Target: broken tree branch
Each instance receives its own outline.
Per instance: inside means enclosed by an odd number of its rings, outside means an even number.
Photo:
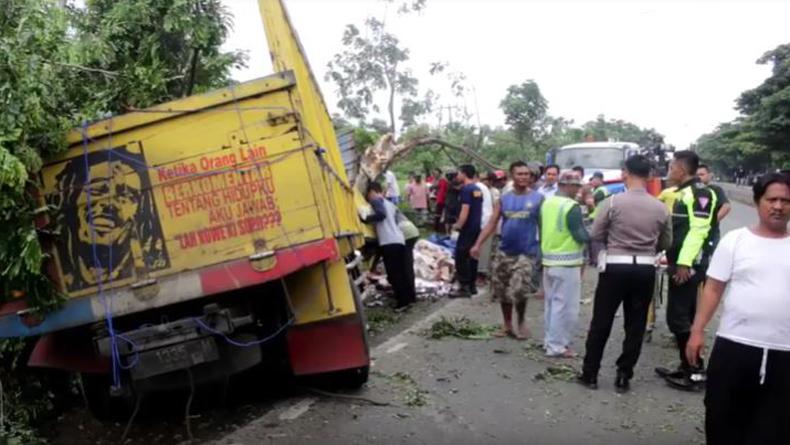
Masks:
[[[458,151],[491,169],[498,169],[498,167],[467,147],[461,146],[433,137],[425,137],[413,139],[399,144],[395,143],[393,134],[385,134],[374,145],[366,149],[360,160],[360,174],[356,175],[355,186],[363,195],[370,180],[374,180],[386,171],[394,161],[404,157],[417,147],[421,146],[432,145],[438,146],[445,150],[450,149]]]

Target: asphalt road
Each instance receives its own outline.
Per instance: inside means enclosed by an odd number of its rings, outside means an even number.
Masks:
[[[721,223],[722,232],[725,233],[730,230],[746,226],[750,226],[757,223],[757,214],[755,208],[741,203],[733,201],[731,204],[733,209],[725,220]]]
[[[652,373],[655,366],[674,364],[678,355],[663,321],[663,308],[659,310],[659,320],[652,342],[645,344],[630,393],[620,396],[613,391],[614,364],[622,338],[620,323],[616,322],[605,356],[597,391],[590,391],[572,382],[572,371],[580,369],[580,360],[545,359],[539,346],[539,338],[524,342],[508,339],[467,340],[426,338],[424,331],[442,317],[463,316],[486,325],[495,325],[499,320],[498,308],[485,294],[470,300],[452,301],[375,348],[373,370],[369,385],[352,395],[370,400],[307,395],[279,400],[264,414],[212,443],[228,445],[268,443],[290,444],[424,443],[428,444],[515,443],[552,444],[700,444],[704,442],[702,394],[684,393],[669,388]],[[752,207],[734,201],[732,214],[722,223],[723,232],[754,223],[757,215]],[[528,324],[533,332],[542,335],[542,300],[528,303]],[[589,322],[591,303],[583,304],[576,344],[577,350],[583,350],[584,333]],[[596,279],[594,271],[588,271],[584,287],[584,298],[591,299]]]
[[[286,444],[428,443],[433,444],[501,443],[613,445],[642,443],[648,445],[702,444],[703,419],[702,394],[683,393],[669,388],[651,371],[655,366],[675,364],[678,355],[663,321],[663,308],[659,309],[658,324],[651,343],[646,343],[629,394],[617,395],[613,389],[614,364],[623,337],[617,320],[605,355],[597,391],[590,391],[572,382],[573,373],[580,368],[580,359],[562,360],[544,358],[538,337],[524,343],[509,339],[462,340],[425,338],[424,332],[437,320],[462,316],[490,327],[500,322],[498,307],[484,294],[471,300],[422,302],[408,314],[396,314],[372,337],[374,361],[370,381],[362,390],[331,397],[310,392],[276,375],[251,374],[232,382],[230,400],[224,408],[216,408],[216,390],[201,387],[191,413],[191,428],[196,440],[189,443],[183,417],[187,394],[166,394],[148,401],[125,444],[192,443],[231,445],[271,443]],[[53,423],[53,444],[81,445],[118,443],[126,422],[101,422],[91,417],[84,408],[75,407]],[[584,299],[575,348],[583,352],[584,337],[589,321],[596,274],[588,270],[584,286]],[[723,232],[754,223],[757,216],[753,208],[734,201],[732,214],[722,223]],[[542,336],[543,302],[537,300],[528,302],[528,324],[533,333]]]

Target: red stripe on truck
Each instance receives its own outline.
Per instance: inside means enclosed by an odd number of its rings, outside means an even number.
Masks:
[[[321,241],[283,249],[275,253],[276,263],[272,269],[265,271],[257,271],[253,269],[249,259],[239,260],[205,268],[199,271],[202,290],[204,295],[210,295],[254,285],[277,279],[301,269],[329,259],[335,259],[338,254],[337,245],[335,239],[327,239]]]

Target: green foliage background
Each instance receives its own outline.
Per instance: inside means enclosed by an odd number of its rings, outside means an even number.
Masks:
[[[37,187],[37,174],[44,158],[65,150],[64,136],[69,129],[81,123],[226,85],[230,82],[230,70],[245,63],[245,54],[219,49],[232,27],[231,17],[219,0],[86,0],[82,6],[52,0],[4,0],[0,13],[0,298],[7,300],[14,292],[23,291],[34,311],[45,312],[56,308],[62,301],[41,272],[46,256],[39,243],[34,221],[37,215],[48,210],[40,207],[30,192]],[[47,379],[38,374],[20,371],[30,347],[26,340],[5,340],[0,342],[0,375],[5,391],[6,418],[0,436],[6,440],[30,443],[36,440],[32,427],[52,410],[54,397]]]
[[[764,82],[753,89],[743,92],[736,102],[736,109],[742,114],[733,121],[720,124],[715,130],[700,137],[695,144],[696,150],[709,160],[720,173],[729,174],[739,167],[743,167],[747,171],[762,172],[773,169],[790,169],[790,43],[781,45],[767,52],[757,60],[758,64],[771,65],[771,74]]]

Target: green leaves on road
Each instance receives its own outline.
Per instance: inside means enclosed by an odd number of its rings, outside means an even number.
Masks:
[[[480,324],[471,320],[464,316],[449,318],[443,316],[440,320],[435,322],[429,329],[424,332],[424,336],[433,339],[441,339],[446,337],[450,337],[471,340],[482,340],[491,338],[492,334],[497,330],[496,326]]]

